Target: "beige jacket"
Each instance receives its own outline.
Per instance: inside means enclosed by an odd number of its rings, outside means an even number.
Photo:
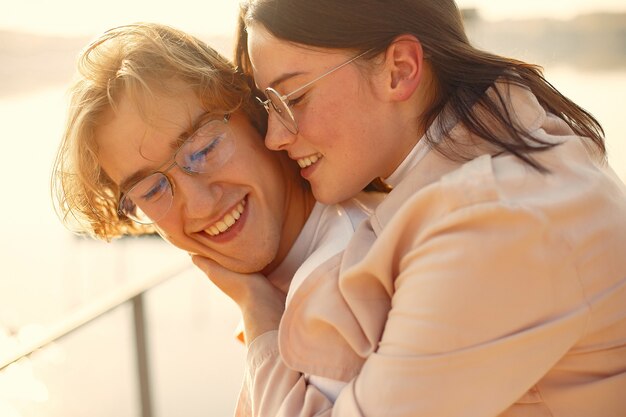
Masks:
[[[269,332],[254,340],[248,351],[247,373],[237,409],[238,416],[469,417],[626,417],[626,188],[615,176],[560,119],[546,114],[532,94],[518,87],[511,87],[511,111],[539,138],[563,144],[535,156],[551,174],[541,174],[509,155],[481,155],[466,163],[452,162],[431,150],[357,230],[346,251],[324,264],[303,282],[285,312],[278,332]],[[334,404],[307,382],[302,373],[349,381]],[[452,135],[469,140],[462,126],[455,126]]]

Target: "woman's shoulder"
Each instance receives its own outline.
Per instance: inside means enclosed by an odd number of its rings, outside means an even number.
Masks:
[[[484,155],[463,164],[421,188],[401,190],[404,194],[396,195],[393,191],[372,217],[371,223],[378,238],[384,240],[386,246],[398,245],[405,251],[444,232],[448,237],[457,231],[464,231],[461,235],[471,236],[467,244],[476,244],[482,236],[497,242],[501,237],[522,232],[537,237],[535,245],[554,246],[558,241],[564,253],[578,253],[592,247],[608,253],[612,247],[622,247],[626,242],[626,220],[623,215],[626,210],[626,186],[611,173],[610,168],[594,162],[592,158],[586,158],[577,142],[556,146],[541,157],[550,171],[546,173],[540,172],[509,155],[498,157]]]

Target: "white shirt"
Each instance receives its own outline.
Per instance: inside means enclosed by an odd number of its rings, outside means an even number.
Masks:
[[[283,274],[295,270],[288,292],[285,305],[288,306],[295,292],[314,269],[338,253],[344,250],[358,225],[372,214],[377,205],[381,202],[385,194],[373,192],[361,192],[355,197],[338,204],[328,205],[316,203],[301,232],[284,260],[272,274]],[[341,389],[348,383],[313,375],[306,375],[307,381],[318,389],[334,402]]]

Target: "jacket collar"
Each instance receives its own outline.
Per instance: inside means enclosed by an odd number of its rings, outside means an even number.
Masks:
[[[437,181],[444,175],[457,169],[467,162],[451,160],[425,143],[423,136],[415,147],[429,147],[424,152],[411,152],[407,158],[418,156],[421,160],[405,173],[404,178],[397,178],[398,184],[377,208],[371,219],[374,231],[378,235],[404,202],[419,190]],[[535,96],[528,88],[502,81],[498,81],[485,92],[492,97],[496,103],[500,102],[499,95],[505,103],[501,103],[511,117],[523,129],[532,133],[541,127],[546,117],[546,113]],[[429,135],[433,138],[435,143],[445,146],[450,137],[454,140],[455,146],[460,146],[471,155],[470,160],[485,154],[493,154],[499,152],[494,147],[471,134],[444,109],[429,128]],[[483,111],[475,105],[473,110],[478,116]],[[404,161],[401,165],[411,161]]]

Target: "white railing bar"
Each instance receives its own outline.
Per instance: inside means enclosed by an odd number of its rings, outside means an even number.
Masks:
[[[112,290],[105,295],[67,315],[61,320],[47,327],[44,335],[23,342],[18,350],[0,360],[0,371],[18,360],[31,354],[40,348],[49,344],[68,334],[128,301],[192,267],[192,262],[185,262],[185,265],[179,265],[162,274],[158,274],[142,281],[129,283],[119,288]]]

